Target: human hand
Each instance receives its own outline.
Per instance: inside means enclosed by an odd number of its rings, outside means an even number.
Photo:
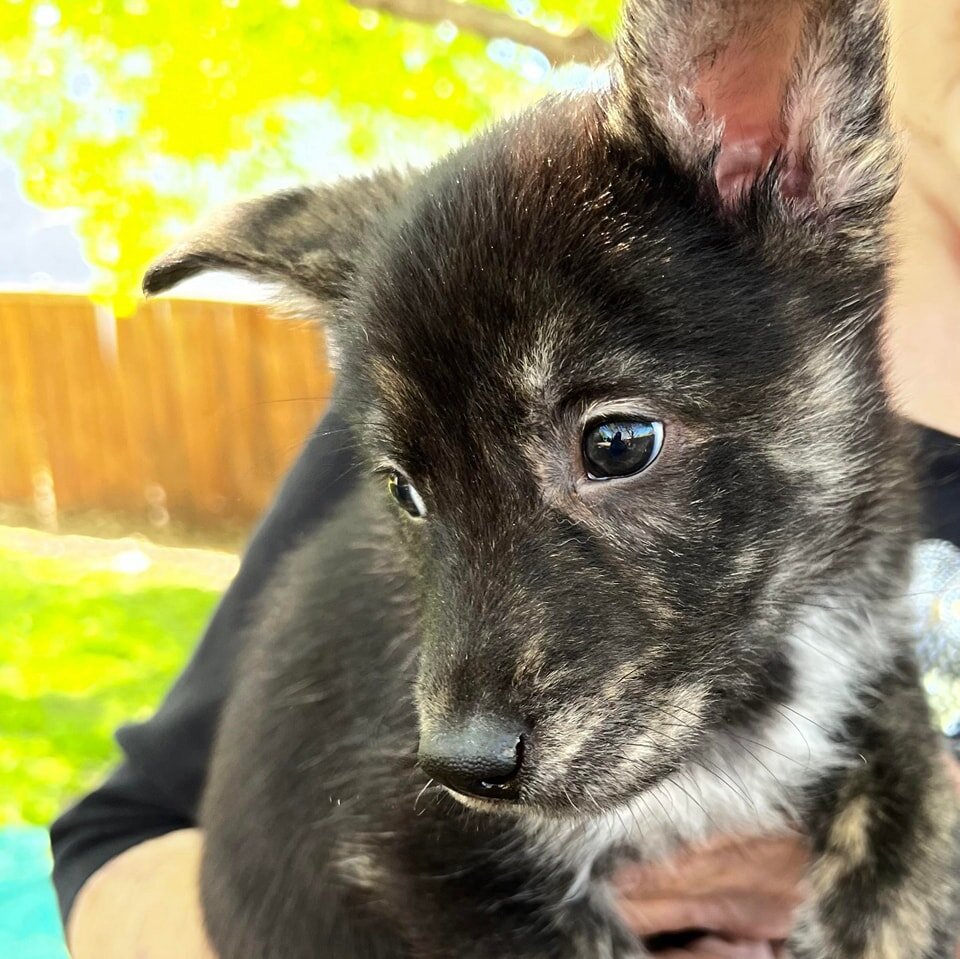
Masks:
[[[68,935],[72,959],[212,959],[216,959],[205,934],[199,898],[199,872],[203,835],[198,829],[185,829],[164,835],[133,847],[107,863],[84,884],[71,912]]]
[[[790,932],[795,911],[807,894],[805,875],[809,859],[806,843],[798,836],[741,839],[725,837],[685,851],[668,862],[655,865],[629,865],[620,870],[614,881],[619,912],[630,929],[643,938],[678,930],[703,929],[711,933],[685,947],[660,953],[665,957],[715,957],[719,959],[772,959],[783,955],[783,944]]]
[[[784,944],[792,928],[795,911],[808,894],[806,875],[810,857],[806,843],[799,835],[742,839],[724,837],[684,851],[667,862],[650,865],[629,864],[621,869],[614,878],[617,907],[623,921],[637,935],[644,938],[685,930],[705,930],[708,934],[681,949],[673,949],[658,953],[665,959],[779,959],[785,957]],[[952,781],[960,792],[960,763],[944,756]],[[960,959],[960,946],[955,955]]]

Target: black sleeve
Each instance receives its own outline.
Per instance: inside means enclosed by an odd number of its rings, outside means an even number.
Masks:
[[[155,714],[148,722],[123,727],[116,734],[124,759],[104,784],[64,813],[50,828],[54,861],[53,878],[64,922],[81,886],[102,865],[125,850],[148,839],[194,824],[215,728],[239,649],[238,634],[252,602],[264,587],[279,557],[291,548],[334,507],[355,480],[354,460],[342,419],[330,411],[312,435],[249,544],[238,573],[219,604],[192,659]]]
[[[312,436],[250,544],[238,574],[219,605],[194,656],[153,718],[146,723],[122,728],[117,735],[125,759],[105,783],[56,820],[51,830],[55,883],[64,920],[80,887],[100,866],[123,851],[150,838],[194,824],[214,730],[238,650],[236,637],[250,602],[259,594],[278,558],[330,511],[353,482],[354,463],[341,419],[330,412]],[[960,440],[926,429],[923,433],[925,535],[960,542]]]
[[[923,429],[921,436],[921,473],[920,484],[922,500],[924,535],[931,538],[947,540],[960,548],[960,439],[932,429]]]

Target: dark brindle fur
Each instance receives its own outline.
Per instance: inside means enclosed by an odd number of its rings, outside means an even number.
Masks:
[[[427,503],[426,519],[409,519],[374,475],[281,567],[257,617],[220,733],[202,816],[207,835],[202,894],[211,935],[222,959],[639,957],[645,950],[613,917],[606,880],[621,857],[656,857],[718,831],[771,832],[802,826],[812,841],[811,897],[790,948],[795,957],[947,958],[954,932],[957,816],[913,662],[905,598],[912,533],[908,438],[891,411],[881,378],[881,322],[887,290],[886,216],[898,173],[888,116],[883,19],[874,0],[632,0],[626,8],[609,89],[544,102],[417,175],[389,174],[255,200],[154,266],[145,285],[153,293],[205,268],[228,268],[283,282],[309,312],[326,314],[340,357],[339,401],[367,466],[402,470]],[[459,798],[417,768],[417,740],[511,716],[525,730],[518,790],[509,800]],[[585,422],[600,414],[647,415],[665,423],[664,451],[648,471],[602,484],[586,478],[579,449]]]

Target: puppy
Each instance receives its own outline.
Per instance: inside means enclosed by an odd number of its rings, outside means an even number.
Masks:
[[[581,959],[638,959],[646,950],[614,917],[607,880],[618,861],[655,858],[716,833],[803,830],[811,843],[810,891],[788,948],[795,959],[946,959],[956,932],[958,818],[914,664],[905,594],[913,533],[908,438],[883,392],[881,346],[888,273],[887,211],[899,177],[885,75],[886,27],[876,0],[628,0],[606,89],[545,101],[484,134],[422,174],[388,173],[251,201],[157,263],[144,280],[150,294],[206,269],[229,269],[283,284],[308,315],[324,316],[340,357],[339,400],[366,473],[357,491],[280,567],[253,624],[220,732],[202,812],[207,841],[201,892],[212,941],[221,959]]]

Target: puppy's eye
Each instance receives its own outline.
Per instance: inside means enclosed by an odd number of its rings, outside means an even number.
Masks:
[[[583,437],[582,450],[588,476],[593,480],[603,480],[634,475],[649,467],[659,455],[663,442],[664,431],[662,422],[638,419],[634,420],[608,420],[595,423],[587,427]]]
[[[426,507],[421,496],[413,485],[407,478],[398,472],[394,471],[388,475],[388,488],[391,494],[400,506],[413,517],[420,518],[426,515]]]

